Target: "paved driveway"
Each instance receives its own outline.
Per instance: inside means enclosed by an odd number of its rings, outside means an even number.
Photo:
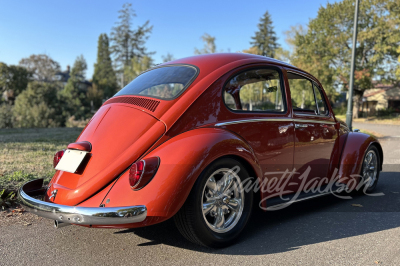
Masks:
[[[400,265],[400,180],[399,155],[400,138],[388,136],[400,136],[400,127],[355,124],[354,127],[372,130],[383,134],[382,142],[386,164],[382,173],[378,190],[386,195],[378,197],[366,196],[358,196],[350,200],[344,200],[331,196],[296,204],[283,210],[272,212],[256,212],[238,244],[222,250],[213,250],[196,246],[183,239],[171,221],[145,228],[126,230],[91,229],[74,226],[69,226],[57,230],[52,228],[52,222],[40,219],[32,221],[32,225],[13,224],[0,227],[0,265],[124,265],[164,265],[168,264],[181,265],[215,264],[222,265],[314,265],[334,264],[341,265]],[[351,204],[360,204],[364,207],[355,207]]]

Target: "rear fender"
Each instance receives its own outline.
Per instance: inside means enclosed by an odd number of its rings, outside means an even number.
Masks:
[[[344,183],[348,182],[352,176],[360,174],[362,165],[363,159],[368,149],[372,145],[376,145],[377,148],[380,154],[381,162],[380,166],[379,166],[382,171],[383,154],[381,146],[378,140],[374,137],[370,135],[364,133],[358,132],[349,132],[345,146],[342,155],[340,163],[339,173],[339,177],[342,178],[343,182]],[[356,181],[359,181],[359,176],[356,176]]]
[[[189,194],[196,180],[201,173],[210,163],[219,158],[225,156],[234,156],[239,157],[253,167],[253,171],[257,176],[261,176],[261,172],[256,157],[248,144],[238,136],[226,130],[213,128],[199,128],[181,134],[167,141],[149,153],[143,158],[160,157],[160,165],[157,172],[151,181],[142,189],[134,191],[130,188],[128,178],[128,170],[121,176],[110,191],[103,203],[106,207],[119,206],[129,206],[133,204],[141,204],[147,206],[147,219],[141,223],[140,226],[149,225],[163,221],[173,216],[182,206]],[[132,224],[132,227],[137,227],[137,224]]]

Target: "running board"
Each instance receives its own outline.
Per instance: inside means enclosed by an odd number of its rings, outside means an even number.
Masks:
[[[289,204],[305,201],[324,196],[331,195],[334,193],[338,192],[338,190],[334,190],[336,191],[321,193],[300,193],[296,200],[292,201],[291,202],[291,198],[297,193],[294,193],[281,196],[289,200],[285,200],[280,197],[276,197],[269,199],[267,199],[266,204],[267,202],[267,207],[266,211],[272,207],[277,208],[275,207],[282,206],[288,204],[289,201],[291,203]]]

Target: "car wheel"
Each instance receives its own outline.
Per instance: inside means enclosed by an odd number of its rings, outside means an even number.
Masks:
[[[250,176],[244,166],[238,161],[231,158],[222,158],[213,162],[204,170],[196,181],[186,201],[178,213],[174,216],[175,224],[183,236],[191,242],[205,246],[216,248],[221,248],[233,244],[245,226],[251,214],[253,199],[253,191],[245,192],[241,183]]]
[[[362,178],[361,178],[360,182],[363,182],[362,190],[359,191],[362,192],[372,192],[376,187],[378,182],[379,176],[380,159],[378,150],[375,146],[371,146],[367,151],[364,157],[361,172],[360,174]]]

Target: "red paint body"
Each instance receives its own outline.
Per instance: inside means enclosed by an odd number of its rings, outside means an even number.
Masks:
[[[139,227],[161,222],[173,216],[184,203],[195,181],[202,171],[213,161],[224,156],[233,156],[245,165],[251,176],[259,178],[262,182],[265,172],[283,171],[291,168],[301,169],[305,167],[312,166],[314,176],[330,176],[337,167],[340,175],[346,176],[359,173],[363,156],[369,145],[377,145],[380,150],[379,142],[372,137],[361,133],[350,133],[343,122],[339,125],[328,102],[329,116],[323,118],[312,116],[299,116],[293,113],[290,98],[289,84],[287,80],[287,71],[299,73],[308,77],[322,88],[321,84],[312,76],[292,66],[264,57],[245,54],[212,54],[176,60],[167,64],[188,64],[196,66],[200,71],[193,83],[175,100],[162,100],[141,96],[121,96],[110,99],[99,109],[78,138],[69,148],[88,149],[83,143],[91,143],[91,149],[85,167],[81,172],[73,174],[57,170],[50,184],[49,194],[54,188],[58,190],[54,203],[73,206],[98,207],[102,204],[107,207],[142,205],[147,206],[147,217],[143,222],[135,224],[102,226],[118,228]],[[250,68],[266,66],[276,68],[282,73],[287,109],[286,113],[238,112],[230,111],[224,104],[222,90],[226,82],[236,73]],[[160,160],[159,169],[151,181],[141,189],[134,191],[129,186],[127,169],[136,161],[157,156]],[[222,125],[216,124],[250,119],[264,119],[258,122]],[[312,129],[295,129],[295,123],[301,123],[303,119]],[[321,119],[332,122],[328,125],[312,122]],[[314,141],[309,141],[311,135]],[[261,197],[269,196],[263,193]]]

